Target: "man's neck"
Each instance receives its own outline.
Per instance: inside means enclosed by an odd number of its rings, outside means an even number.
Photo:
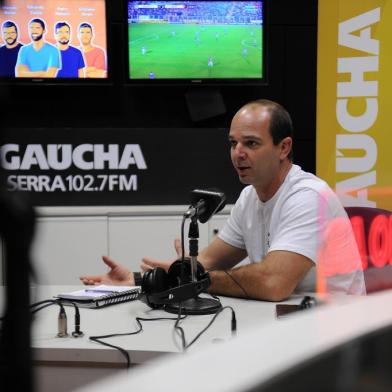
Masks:
[[[278,174],[273,181],[269,184],[267,188],[259,189],[256,185],[255,187],[258,197],[262,202],[266,202],[272,198],[276,193],[279,189],[285,180],[289,172],[293,165],[291,161],[285,159],[282,163]]]
[[[8,49],[12,49],[18,46],[19,42],[15,42],[14,44],[10,45],[6,44],[6,48]]]
[[[86,44],[88,45],[82,45],[81,47],[83,52],[88,52],[92,50],[93,48],[94,47],[90,44]]]
[[[59,50],[64,51],[68,49],[69,48],[69,44],[64,44],[66,45],[60,44],[57,45]]]
[[[38,41],[33,41],[33,46],[35,50],[39,50],[44,46],[44,42],[42,39]]]

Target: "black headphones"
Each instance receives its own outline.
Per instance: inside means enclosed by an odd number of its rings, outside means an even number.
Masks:
[[[175,303],[179,303],[191,298],[195,298],[209,287],[211,282],[208,272],[205,272],[204,268],[198,261],[196,275],[197,281],[192,283],[190,258],[185,258],[185,261],[177,260],[172,264],[167,272],[162,268],[155,268],[144,273],[141,286],[142,291],[138,298],[152,308],[155,309]]]

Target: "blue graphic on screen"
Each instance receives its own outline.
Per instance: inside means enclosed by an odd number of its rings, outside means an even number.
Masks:
[[[63,79],[68,78],[108,78],[107,62],[106,21],[106,5],[105,0],[36,0],[32,1],[16,0],[7,0],[0,5],[0,78],[27,78],[32,79],[55,78]]]

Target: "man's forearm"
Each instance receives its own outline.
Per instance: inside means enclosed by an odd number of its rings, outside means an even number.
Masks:
[[[237,297],[242,298],[251,298],[243,286],[233,275],[232,270],[226,271],[210,271],[211,285],[208,291],[217,295],[221,295]]]
[[[211,283],[209,291],[214,294],[244,298],[271,301],[280,301],[288,297],[292,293],[292,288],[284,287],[284,283],[280,281],[278,277],[270,275],[267,271],[263,271],[263,266],[259,263],[255,264],[243,266],[225,271],[210,271]]]
[[[207,271],[220,270],[224,270],[232,268],[233,266],[237,264],[247,256],[246,251],[243,249],[236,248],[224,242],[217,237],[210,245],[202,250],[199,254],[198,259]]]
[[[309,270],[314,266],[313,261],[303,255],[294,252],[286,251],[274,251],[267,254],[262,261],[229,270],[225,273],[224,271],[211,271],[211,283],[210,291],[216,294],[241,297],[246,297],[260,300],[279,301],[283,300],[290,296]]]

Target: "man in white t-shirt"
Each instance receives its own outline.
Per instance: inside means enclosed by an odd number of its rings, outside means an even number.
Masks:
[[[337,197],[324,181],[309,173],[302,171],[300,167],[292,163],[292,124],[289,114],[280,104],[266,100],[259,100],[247,104],[236,113],[232,121],[229,134],[232,162],[241,182],[246,185],[236,203],[226,224],[214,241],[199,253],[198,259],[210,273],[211,281],[210,292],[215,294],[275,301],[280,301],[290,296],[295,290],[302,292],[315,290],[315,265],[323,275],[323,286],[327,291],[354,294],[366,294],[359,256],[349,220]],[[112,269],[107,275],[81,277],[85,284],[103,283],[133,284],[134,277],[131,271],[105,256],[103,261]],[[173,261],[159,261],[144,257],[141,267],[143,271],[157,267],[168,268]],[[242,260],[247,257],[251,263],[235,267]],[[178,240],[175,245],[179,254],[181,245]]]

